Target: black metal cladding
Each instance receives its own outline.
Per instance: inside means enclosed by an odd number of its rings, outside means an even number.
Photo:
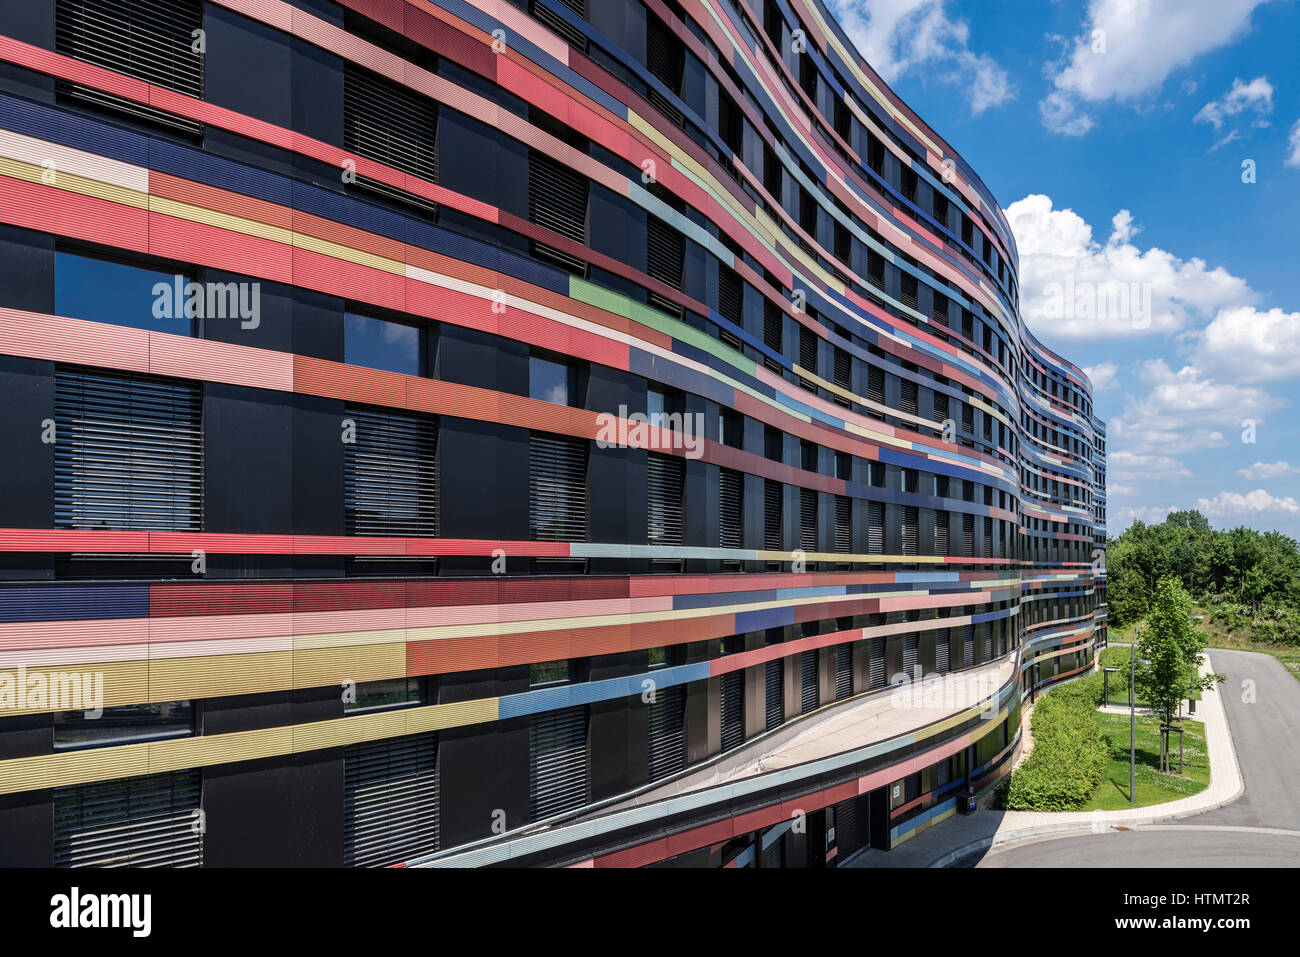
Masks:
[[[197,867],[203,864],[203,831],[198,827],[200,802],[200,771],[193,769],[57,788],[53,792],[53,862],[56,867]]]
[[[548,156],[535,150],[529,150],[529,218],[537,225],[555,232],[575,242],[585,245],[588,196],[588,181],[585,177]]]
[[[743,544],[743,479],[740,473],[727,469],[719,469],[719,546],[725,548],[741,548]]]
[[[386,78],[347,63],[344,68],[344,149],[435,183],[439,176],[438,135],[438,107],[434,101]]]
[[[360,535],[437,537],[438,531],[438,419],[430,417],[358,407],[346,407],[344,416],[354,423],[353,442],[345,442],[345,517],[348,534]]]
[[[550,712],[534,716],[530,722],[530,766],[529,770],[530,820],[537,821],[586,804],[589,799],[587,738],[588,714],[585,706]]]
[[[529,13],[536,19],[557,34],[572,46],[586,53],[588,42],[584,33],[550,9],[540,0],[529,0]],[[583,19],[587,19],[587,9],[586,0],[552,0],[552,2],[561,4]]]
[[[813,489],[800,488],[800,548],[807,552],[817,551],[817,527],[818,493]]]
[[[799,332],[800,336],[799,343],[799,359],[801,367],[806,371],[815,375],[818,371],[817,352],[817,337],[811,330],[801,326]]]
[[[112,373],[72,367],[55,368],[55,527],[78,529],[138,529],[197,531],[202,527],[203,446],[201,390],[193,384],[130,373]]]
[[[429,733],[358,743],[344,748],[344,866],[385,866],[439,850],[439,789],[436,734]]]
[[[685,689],[681,685],[655,690],[655,700],[649,704],[649,782],[654,782],[675,773],[685,767],[686,759],[684,722],[685,700]]]
[[[199,99],[203,98],[203,54],[195,49],[204,14],[201,0],[57,0],[55,23],[55,51]],[[76,84],[60,82],[60,90],[79,99],[135,115],[140,118],[196,134],[202,131],[202,124],[133,101]]]
[[[837,850],[836,859],[838,865],[842,866],[845,860],[864,846],[867,842],[868,832],[865,819],[864,798],[855,797],[835,805],[835,842]]]
[[[725,752],[742,744],[744,740],[744,719],[743,670],[722,675],[720,683],[721,689],[720,701],[721,715],[721,750]]]
[[[783,537],[782,532],[782,484],[772,480],[764,480],[764,548],[768,550],[781,550]]]
[[[533,540],[548,541],[585,541],[587,534],[587,494],[586,481],[588,441],[565,436],[530,432],[529,453],[530,483],[530,530]]]
[[[868,373],[868,384],[867,397],[869,401],[883,405],[885,401],[884,378],[883,370],[876,366],[870,366]]]
[[[835,697],[837,701],[850,697],[853,692],[852,659],[852,644],[845,643],[835,646]]]
[[[684,65],[684,48],[681,42],[654,13],[647,13],[646,52],[648,71],[674,95],[680,96]],[[685,125],[684,113],[653,88],[649,92],[649,100],[668,120],[681,128]]]
[[[820,703],[820,693],[818,679],[818,649],[801,653],[801,714],[807,713],[817,709]]]
[[[649,452],[647,460],[647,477],[648,545],[681,545],[683,541],[683,507],[685,472],[685,461],[679,457]]]
[[[765,668],[765,730],[771,730],[781,725],[784,721],[784,677],[785,663],[783,658],[767,661]]]
[[[718,90],[718,129],[719,137],[731,152],[738,155],[742,152],[743,144],[743,116],[735,101],[724,91]]]

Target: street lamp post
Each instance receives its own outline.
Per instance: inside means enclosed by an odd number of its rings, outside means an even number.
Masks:
[[[1136,653],[1141,629],[1135,626],[1135,632],[1133,642],[1130,649],[1130,766],[1130,804],[1135,804],[1135,666],[1137,662]],[[1142,660],[1144,666],[1151,663],[1146,660]]]

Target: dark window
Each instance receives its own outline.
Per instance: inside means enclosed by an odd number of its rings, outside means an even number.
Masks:
[[[529,361],[529,398],[561,405],[573,406],[578,404],[578,367],[572,364],[532,355]]]
[[[675,289],[682,289],[683,267],[685,248],[685,238],[680,232],[652,215],[647,216],[647,273],[650,277]]]
[[[818,650],[813,650],[802,653],[800,661],[801,665],[801,714],[805,714],[818,709],[820,702],[820,693],[818,675]]]
[[[403,85],[345,62],[344,71],[344,149],[434,183],[438,183],[439,171],[438,142],[438,108],[436,102]],[[394,188],[370,180],[363,185],[390,190]]]
[[[782,550],[782,483],[770,480],[764,480],[764,548],[768,550]]]
[[[588,185],[586,177],[539,151],[529,150],[529,218],[535,224],[582,245],[586,244]],[[572,272],[585,274],[586,265],[582,260],[543,244],[534,243],[533,252]]]
[[[54,716],[54,749],[59,750],[117,745],[130,742],[190,736],[194,734],[194,717],[191,701],[176,701],[103,707],[98,717],[89,717],[86,710],[57,712]],[[82,689],[84,694],[93,689]]]
[[[916,202],[917,196],[918,176],[915,170],[908,167],[901,167],[901,191],[904,199],[912,203]]]
[[[684,60],[684,49],[681,42],[654,13],[647,13],[646,40],[647,66],[649,72],[675,96],[680,96],[682,83]],[[677,126],[684,126],[684,115],[674,104],[653,88],[649,92],[649,99],[652,105]]]
[[[742,152],[743,144],[743,115],[734,100],[724,90],[718,89],[718,135],[723,142],[733,153],[738,155]]]
[[[765,346],[779,355],[783,355],[783,312],[772,300],[764,299],[763,341]]]
[[[56,367],[54,403],[57,441],[55,445],[55,524],[57,528],[198,531],[202,526],[203,435],[201,389],[190,383],[129,373],[119,374],[72,367]]]
[[[736,272],[729,267],[718,263],[718,311],[721,316],[736,325],[740,325],[742,318],[743,290],[742,281]]]
[[[885,283],[885,261],[883,256],[873,250],[868,250],[868,282],[878,289],[883,290]]]
[[[197,316],[208,313],[206,290],[201,299],[191,300],[187,277],[67,252],[55,252],[55,315],[151,331],[189,336],[195,335],[195,316],[187,316],[188,303],[194,301]],[[238,321],[238,314],[226,312],[232,321]]]
[[[588,762],[587,747],[588,715],[585,706],[535,715],[530,722],[530,821],[537,821],[581,806],[588,801]]]
[[[816,334],[807,328],[800,325],[799,330],[799,358],[801,367],[806,371],[814,375],[818,374],[818,350]]]
[[[648,708],[649,738],[649,782],[656,782],[685,768],[686,755],[684,726],[685,690],[681,685],[655,690],[654,697]]]
[[[347,312],[345,319],[344,359],[347,364],[411,375],[421,375],[421,331],[419,327],[377,319]]]
[[[685,461],[679,457],[650,452],[647,459],[647,478],[648,544],[666,546],[683,544],[683,529]]]
[[[852,644],[845,643],[835,646],[835,700],[842,700],[853,695],[852,652]]]
[[[885,400],[884,377],[883,369],[871,365],[868,370],[868,382],[867,397],[870,402],[884,404]]]
[[[902,554],[907,555],[918,555],[918,515],[917,508],[910,506],[904,506],[902,524]]]
[[[200,867],[203,862],[203,829],[195,827],[200,807],[201,775],[197,768],[53,789],[53,864],[57,867]]]
[[[765,730],[771,730],[781,725],[784,720],[784,704],[783,700],[784,678],[784,659],[778,658],[765,663]]]
[[[852,245],[850,229],[842,223],[835,221],[834,226],[834,255],[837,260],[851,267],[852,263]]]
[[[882,503],[872,502],[868,504],[868,552],[874,554],[882,554],[884,550],[884,507]]]
[[[587,441],[566,436],[530,432],[529,454],[530,476],[530,532],[533,540],[566,542],[585,541],[587,534]]]
[[[868,132],[868,138],[867,159],[869,168],[879,175],[883,175],[885,150],[883,142],[872,133]]]
[[[883,687],[886,682],[885,639],[880,637],[870,639],[870,652],[869,669],[870,685],[872,689]]]
[[[345,408],[345,417],[353,423],[349,434],[345,433],[345,514],[347,534],[358,535],[437,537],[438,525],[438,419],[420,415],[349,406]]]
[[[575,680],[576,676],[575,663],[569,659],[543,662],[535,662],[530,664],[530,686],[552,685],[561,684]]]
[[[203,97],[203,54],[195,51],[196,31],[203,27],[203,4],[198,0],[57,0],[55,23],[55,49],[60,53],[199,99]],[[203,129],[199,123],[133,101],[76,84],[59,84],[61,91],[92,104],[132,114],[138,118],[197,134]]]
[[[851,549],[851,500],[846,496],[835,496],[835,507],[834,550],[840,553],[848,553]]]
[[[800,548],[807,552],[817,551],[817,528],[818,494],[814,489],[800,489]]]
[[[344,751],[345,773],[344,865],[349,867],[395,865],[439,850],[439,790],[436,734],[424,733],[364,742],[348,746]]]
[[[910,273],[902,273],[900,284],[900,298],[903,305],[913,310],[917,310],[918,302],[918,278]]]
[[[727,469],[719,469],[719,508],[720,548],[741,548],[743,544],[743,478],[740,473]]]
[[[949,513],[945,511],[938,511],[935,516],[934,539],[934,554],[940,556],[947,556],[949,552]]]
[[[721,750],[725,752],[739,746],[744,740],[744,702],[743,671],[737,671],[722,675],[720,683],[721,738]]]
[[[912,415],[918,415],[918,386],[915,381],[904,379],[901,383],[901,399],[900,408],[902,412]]]
[[[344,712],[348,713],[415,705],[424,703],[423,689],[419,677],[406,676],[392,679],[357,683],[355,687],[355,701],[344,700]]]

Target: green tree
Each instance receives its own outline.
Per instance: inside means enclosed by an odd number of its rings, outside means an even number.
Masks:
[[[1137,646],[1137,656],[1150,662],[1136,673],[1135,680],[1138,695],[1160,713],[1164,724],[1170,726],[1182,700],[1199,690],[1208,691],[1216,684],[1226,680],[1226,676],[1217,674],[1200,675],[1198,670],[1204,662],[1203,647],[1191,619],[1191,600],[1178,578],[1165,575],[1157,584],[1153,603]]]

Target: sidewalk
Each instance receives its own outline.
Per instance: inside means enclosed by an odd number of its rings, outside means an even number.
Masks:
[[[1186,798],[1150,806],[1114,811],[1066,812],[979,811],[971,815],[959,815],[923,832],[890,852],[868,851],[854,857],[852,867],[942,867],[968,856],[1000,846],[1052,834],[1078,833],[1152,824],[1199,814],[1232,802],[1243,792],[1243,781],[1221,697],[1223,686],[1204,694],[1195,718],[1204,722],[1212,779],[1205,790]],[[1213,671],[1208,653],[1201,673]]]

